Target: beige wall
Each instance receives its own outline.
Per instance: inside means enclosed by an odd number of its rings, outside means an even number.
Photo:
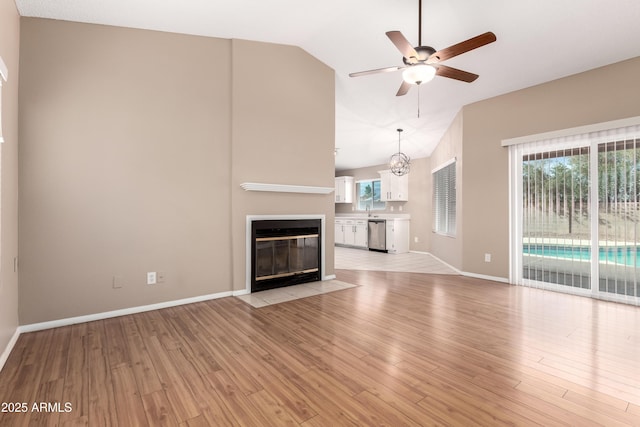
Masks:
[[[433,243],[432,222],[432,201],[431,159],[429,158],[421,158],[411,160],[411,170],[409,174],[409,201],[405,203],[404,213],[411,214],[410,229],[410,251],[431,252]]]
[[[297,47],[233,40],[233,98],[232,131],[233,137],[232,154],[233,160],[231,193],[232,198],[233,266],[234,290],[246,289],[245,260],[246,245],[244,239],[247,215],[312,214],[326,215],[325,275],[334,275],[334,220],[333,193],[325,195],[313,194],[246,192],[239,185],[248,182],[333,187],[335,119],[335,80],[334,71]],[[259,67],[260,78],[256,78],[256,64],[269,64]]]
[[[630,60],[479,102],[464,107],[464,168],[462,185],[464,189],[464,208],[461,212],[464,228],[463,271],[503,278],[508,278],[509,253],[508,192],[508,150],[500,145],[503,139],[597,123],[640,115],[640,86],[637,81],[640,74],[640,57]],[[484,263],[484,253],[492,253],[492,263]]]
[[[303,162],[309,149],[295,151],[288,132],[289,157],[266,155],[283,147],[281,138],[299,117],[291,117],[291,110],[304,110],[311,101],[326,100],[325,90],[331,90],[331,110],[317,120],[329,129],[322,138],[311,139],[312,143],[326,144],[329,154],[333,148],[333,72],[321,65],[320,77],[332,83],[314,83],[303,99],[288,96],[289,110],[280,110],[282,99],[274,86],[283,86],[280,79],[272,85],[269,74],[251,82],[244,74],[255,75],[255,63],[269,63],[254,55],[275,51],[294,65],[286,69],[297,83],[306,77],[299,74],[319,65],[297,48],[40,19],[22,19],[20,124],[21,146],[20,255],[21,259],[20,322],[26,324],[241,289],[235,283],[245,254],[237,249],[244,245],[244,213],[255,210],[245,204],[239,185],[243,180],[297,181],[302,169],[291,171],[291,161]],[[283,202],[276,195],[254,195],[281,214],[305,204],[293,196]],[[299,184],[320,185],[332,179],[333,158],[321,175],[322,159]],[[269,175],[251,175],[253,157],[267,158]],[[166,281],[154,286],[146,285],[147,271],[164,272]],[[295,128],[297,141],[306,138],[302,128]],[[123,287],[113,289],[114,275]],[[307,69],[297,69],[297,62],[307,63]]]
[[[18,254],[18,108],[19,64],[19,43],[20,19],[13,0],[0,0],[0,55],[8,68],[9,78],[8,82],[3,82],[2,93],[2,128],[5,142],[1,147],[1,188],[0,193],[1,197],[0,264],[0,354],[1,356],[18,326],[18,279],[17,274],[14,270],[14,259]]]

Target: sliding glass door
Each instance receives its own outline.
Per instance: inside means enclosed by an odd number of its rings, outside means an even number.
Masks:
[[[521,285],[539,287],[624,302],[638,304],[640,293],[640,126],[538,141],[510,146],[512,183],[511,198],[511,223],[512,281]]]
[[[640,176],[639,172],[640,148],[640,139],[616,141],[598,145],[598,191],[599,195],[598,214],[598,233],[599,249],[598,254],[599,276],[599,292],[635,297],[640,296],[639,274],[640,260],[638,256],[640,239],[639,228]]]
[[[575,149],[564,149],[524,155],[522,161],[523,199],[522,254],[523,278],[548,283],[575,288],[590,289],[591,274],[589,260],[591,241],[589,198],[589,146]]]

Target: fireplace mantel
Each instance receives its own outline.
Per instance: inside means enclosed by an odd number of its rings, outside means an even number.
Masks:
[[[336,189],[333,187],[307,186],[297,185],[262,183],[258,183],[246,182],[239,185],[246,191],[280,192],[315,194],[329,194]]]

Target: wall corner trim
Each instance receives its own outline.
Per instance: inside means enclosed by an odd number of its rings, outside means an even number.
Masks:
[[[20,335],[21,334],[20,327],[17,327],[14,333],[4,350],[0,356],[0,372],[3,368]]]

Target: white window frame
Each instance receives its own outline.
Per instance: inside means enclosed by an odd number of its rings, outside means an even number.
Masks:
[[[599,279],[599,262],[591,262],[591,270],[590,274],[592,283],[591,289],[586,290],[523,279],[522,250],[523,242],[522,217],[523,213],[522,204],[523,187],[522,178],[522,156],[533,152],[565,149],[580,146],[590,146],[590,169],[595,172],[591,179],[597,179],[598,159],[598,144],[609,141],[608,133],[624,132],[625,128],[640,126],[640,116],[630,118],[606,122],[503,140],[501,145],[509,149],[509,283],[519,285],[536,287],[614,301],[639,305],[640,299],[614,295],[606,292],[600,292],[598,284],[592,281]],[[590,189],[591,212],[597,213],[590,217],[592,234],[591,253],[596,255],[599,251],[597,234],[598,226],[598,214],[599,186],[591,184]]]
[[[372,183],[372,191],[374,187],[373,184],[375,182],[379,182],[381,187],[381,178],[372,178],[368,179],[357,180],[355,184],[355,196],[356,202],[355,200],[356,211],[363,211],[361,212],[367,211],[366,206],[365,209],[361,209],[360,205],[359,194],[360,185],[364,183]],[[382,202],[378,207],[374,207],[372,200],[372,205],[370,210],[385,210],[386,206],[386,202]]]

